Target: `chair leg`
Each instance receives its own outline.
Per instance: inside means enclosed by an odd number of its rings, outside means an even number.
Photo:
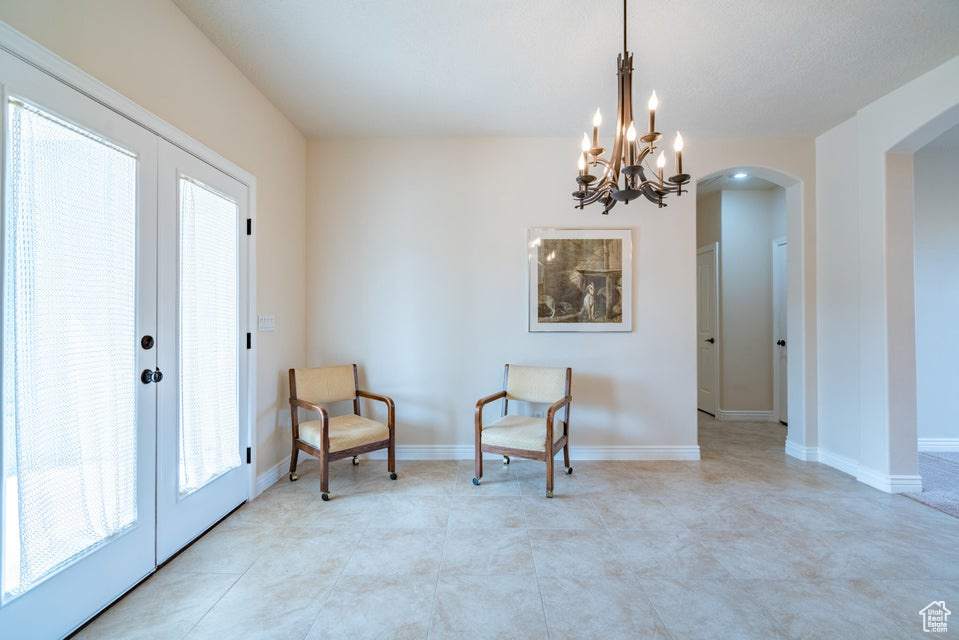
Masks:
[[[397,474],[395,472],[395,441],[392,437],[388,446],[388,470],[390,479],[394,480],[397,478]]]
[[[478,486],[483,475],[483,468],[482,451],[480,446],[477,446],[475,451],[474,468],[475,474],[473,480],[474,485]]]
[[[319,459],[321,492],[321,496],[324,501],[330,500],[331,496],[329,489],[329,460],[325,452]]]
[[[295,442],[294,442],[291,455],[291,459],[289,477],[290,481],[295,481],[298,479],[298,475],[295,473],[297,464],[298,456],[298,449]]]
[[[564,457],[564,464],[566,471],[567,475],[572,474],[572,468],[570,464],[570,460],[568,448],[568,444],[563,447]]]
[[[546,495],[549,499],[553,497],[553,458],[547,454],[546,461]]]

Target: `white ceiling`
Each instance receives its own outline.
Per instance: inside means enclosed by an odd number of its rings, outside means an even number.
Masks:
[[[615,0],[173,0],[186,15],[308,136],[556,136],[576,138],[587,128],[598,105],[609,123],[614,117],[616,97],[616,56],[622,49],[622,4]],[[634,106],[641,113],[652,88],[658,95],[657,129],[669,135],[678,128],[688,140],[706,136],[815,136],[836,125],[873,100],[959,54],[959,0],[632,0],[629,7],[629,50],[635,54]]]

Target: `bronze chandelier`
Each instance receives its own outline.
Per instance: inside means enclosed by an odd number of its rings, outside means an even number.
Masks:
[[[655,130],[655,113],[658,101],[654,90],[649,101],[649,130],[637,139],[637,133],[633,118],[632,101],[632,85],[633,55],[627,51],[627,1],[623,0],[623,53],[618,56],[618,101],[616,125],[610,159],[603,157],[605,149],[599,146],[598,136],[602,118],[598,108],[594,116],[592,141],[584,131],[578,164],[579,174],[576,179],[579,188],[571,195],[578,200],[577,208],[582,209],[587,205],[599,202],[604,205],[603,215],[607,214],[618,201],[626,204],[641,196],[661,207],[666,206],[663,199],[670,194],[681,196],[691,177],[682,170],[683,137],[677,132],[674,145],[676,166],[676,174],[664,180],[663,174],[666,162],[665,153],[661,151],[654,170],[650,165],[648,157],[657,149],[655,145],[663,136]],[[647,177],[647,170],[651,173],[653,177]]]

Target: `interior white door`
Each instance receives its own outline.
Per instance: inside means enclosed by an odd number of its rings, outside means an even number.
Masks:
[[[167,142],[161,140],[159,155],[160,212],[159,241],[159,310],[158,365],[164,376],[158,388],[157,562],[164,561],[247,499],[249,428],[248,422],[247,367],[248,351],[246,277],[248,257],[247,186]]]
[[[698,408],[703,411],[715,415],[718,407],[718,390],[719,372],[716,342],[718,334],[718,247],[716,243],[697,250],[697,334]]]
[[[140,384],[139,371],[156,369],[155,351],[140,339],[156,332],[156,136],[11,55],[0,50],[0,82],[3,86],[2,125],[4,199],[2,219],[2,428],[0,432],[0,577],[0,638],[55,638],[65,636],[155,569],[155,386]]]
[[[773,333],[775,341],[773,352],[774,356],[773,368],[774,374],[774,412],[778,420],[784,424],[788,423],[788,399],[787,368],[788,358],[787,325],[786,321],[787,315],[787,242],[785,237],[775,239],[772,246],[773,316]]]

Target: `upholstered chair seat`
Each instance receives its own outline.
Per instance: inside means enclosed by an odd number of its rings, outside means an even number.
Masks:
[[[482,434],[482,443],[486,445],[525,450],[546,452],[546,442],[547,422],[545,418],[541,418],[507,415],[495,421],[484,428]],[[563,437],[564,433],[559,429],[555,429],[553,435],[554,444]]]

